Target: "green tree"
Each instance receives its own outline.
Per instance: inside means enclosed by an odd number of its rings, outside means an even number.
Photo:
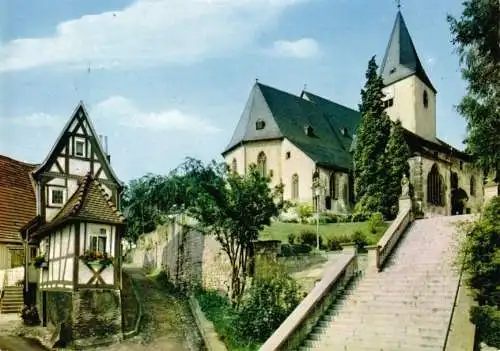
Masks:
[[[500,139],[497,135],[500,135],[500,3],[496,0],[468,0],[463,2],[464,8],[460,18],[455,18],[450,15],[447,17],[453,37],[452,42],[456,46],[462,68],[462,75],[467,83],[467,94],[463,98],[458,106],[458,111],[467,121],[467,136],[465,142],[468,150],[475,158],[479,166],[496,173],[496,180],[500,181]]]
[[[398,203],[402,190],[401,181],[404,175],[409,176],[410,167],[409,166],[408,160],[411,155],[410,149],[406,141],[403,128],[399,120],[393,123],[389,140],[386,149],[387,173],[385,173],[389,176],[386,200],[389,202],[384,207],[388,209],[389,213],[386,214],[386,218],[394,218],[398,212]]]
[[[248,274],[247,269],[253,242],[258,239],[259,233],[265,225],[269,225],[272,217],[278,215],[278,209],[269,186],[270,178],[262,176],[255,165],[250,165],[248,172],[242,175],[230,171],[226,164],[218,165],[213,164],[205,167],[198,167],[194,169],[188,169],[186,175],[197,182],[189,184],[189,194],[194,200],[188,208],[188,214],[199,221],[200,227],[210,235],[214,235],[229,259],[231,270],[230,298],[233,305],[238,306],[244,293]]]
[[[484,341],[491,346],[500,347],[500,197],[494,197],[486,207],[481,218],[474,223],[465,226],[466,236],[462,245],[459,257],[459,263],[468,274],[467,283],[474,293],[478,306],[471,308],[471,320],[478,328],[478,333],[480,340]]]
[[[356,134],[356,141],[353,160],[354,165],[355,191],[358,202],[358,210],[365,212],[381,212],[385,215],[389,211],[385,207],[386,203],[385,194],[388,183],[388,179],[385,168],[385,151],[389,137],[391,128],[391,123],[388,116],[385,112],[383,100],[384,94],[382,91],[383,87],[383,81],[377,72],[378,68],[374,55],[369,62],[366,74],[366,82],[364,88],[361,92],[361,96],[362,102],[360,106],[360,111],[362,115],[362,119]]]

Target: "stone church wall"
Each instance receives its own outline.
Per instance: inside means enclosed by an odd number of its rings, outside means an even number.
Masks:
[[[165,226],[160,226],[154,231],[141,236],[132,255],[133,264],[152,270],[161,269],[166,271],[170,279],[176,284],[183,287],[190,288],[197,286],[201,286],[206,289],[215,289],[226,292],[230,281],[230,265],[225,252],[221,250],[220,244],[211,235],[204,235],[192,227],[188,220],[178,217]]]

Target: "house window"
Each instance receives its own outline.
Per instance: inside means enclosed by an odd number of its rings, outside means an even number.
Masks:
[[[75,155],[77,156],[81,156],[81,157],[85,156],[84,153],[84,149],[85,143],[82,141],[76,141],[75,144]]]
[[[431,169],[428,175],[427,180],[427,202],[432,205],[439,206],[444,206],[444,189],[443,179],[439,172],[436,164],[434,164]]]
[[[463,171],[463,161],[460,161],[459,166],[461,171],[462,169]]]
[[[304,131],[306,135],[311,137],[314,136],[313,128],[309,125],[307,125],[304,127]]]
[[[286,153],[286,159],[290,159],[291,155],[291,153],[292,152],[288,151]]]
[[[391,98],[384,101],[384,108],[388,108],[393,106],[394,100],[395,99]]]
[[[426,90],[424,90],[423,95],[423,104],[425,108],[428,108],[428,94]]]
[[[237,171],[237,161],[234,157],[232,161],[232,165],[231,167],[233,172],[236,173]]]
[[[265,122],[262,120],[257,120],[256,124],[256,128],[257,130],[261,130],[264,129],[265,126]]]
[[[261,176],[264,177],[267,175],[267,161],[266,156],[264,152],[260,152],[257,159],[257,165],[260,171]]]
[[[54,205],[62,205],[63,203],[63,194],[64,196],[63,190],[59,189],[52,189],[51,194],[51,204]]]
[[[89,249],[92,251],[98,251],[102,253],[106,252],[107,237],[107,233],[106,229],[102,228],[101,228],[99,232],[99,234],[91,234],[90,237],[90,245]]]
[[[471,196],[475,196],[475,177],[473,176],[471,176],[470,181],[470,194]]]
[[[292,177],[292,186],[291,197],[293,200],[297,200],[299,197],[299,178],[297,174],[294,174]]]

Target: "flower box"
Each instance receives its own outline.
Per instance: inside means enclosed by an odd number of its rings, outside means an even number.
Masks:
[[[33,266],[38,269],[46,269],[48,268],[48,264],[45,258],[45,255],[43,255],[35,257],[32,263]]]
[[[99,268],[103,266],[105,267],[111,264],[114,262],[113,257],[107,255],[107,253],[102,253],[98,251],[87,250],[80,258],[90,266],[95,269],[95,268]]]

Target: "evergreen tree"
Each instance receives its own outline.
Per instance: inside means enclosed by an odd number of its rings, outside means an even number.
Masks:
[[[404,132],[400,119],[393,124],[386,150],[386,159],[388,162],[387,167],[389,179],[389,185],[387,193],[386,191],[388,204],[386,205],[389,210],[390,218],[394,218],[398,212],[398,201],[402,191],[401,181],[405,173],[408,178],[410,169],[408,160],[411,155],[410,149],[405,139]]]
[[[362,115],[362,119],[357,131],[353,162],[354,166],[355,188],[356,197],[358,202],[358,210],[362,212],[381,212],[385,215],[389,212],[383,203],[387,202],[384,198],[384,194],[388,185],[388,179],[386,170],[385,151],[390,134],[391,124],[388,116],[385,112],[383,101],[384,93],[382,92],[383,86],[383,79],[377,74],[378,68],[374,55],[369,62],[366,74],[366,82],[364,88],[361,92],[362,103],[360,106],[360,111]]]
[[[456,45],[462,67],[462,76],[468,82],[467,93],[458,106],[458,111],[466,118],[468,134],[466,140],[467,150],[478,160],[478,165],[496,172],[497,182],[500,178],[500,118],[500,2],[496,0],[468,0],[463,2],[464,9],[462,15],[459,19],[448,16],[448,20],[453,37],[452,43]]]

